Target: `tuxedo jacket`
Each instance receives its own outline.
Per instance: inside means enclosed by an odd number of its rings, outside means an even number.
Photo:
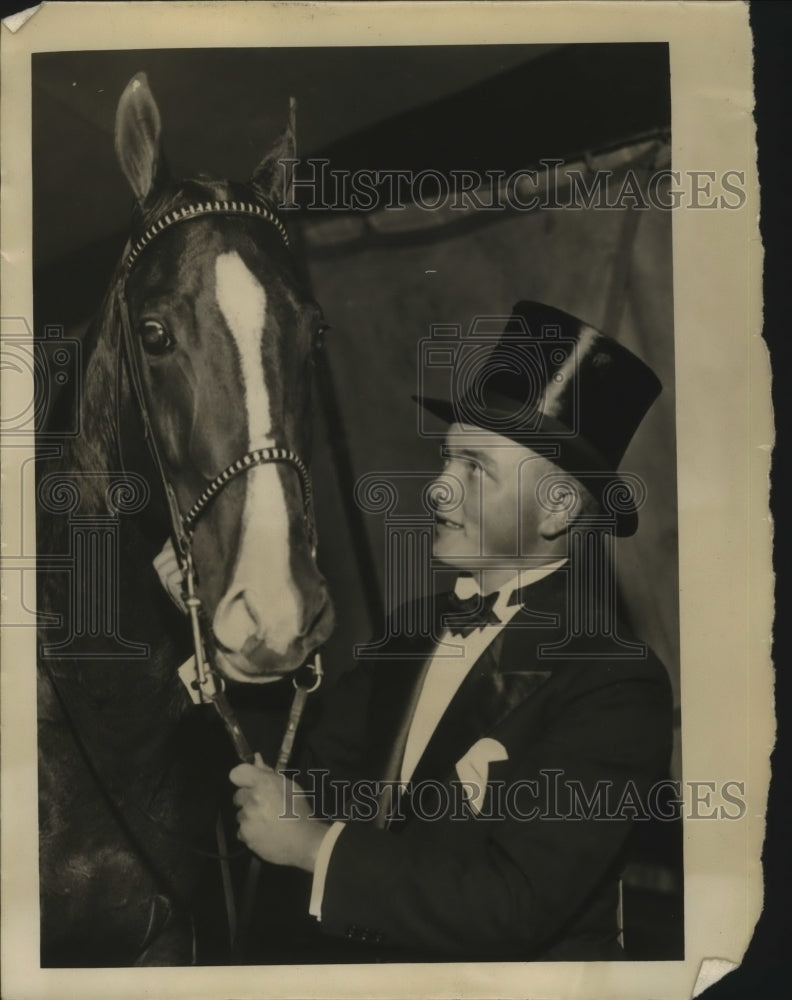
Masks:
[[[528,589],[526,603],[469,671],[440,720],[412,776],[410,789],[395,801],[394,818],[382,829],[359,807],[333,847],[324,888],[321,923],[324,932],[362,945],[380,960],[590,960],[619,958],[618,893],[626,839],[653,783],[666,775],[672,740],[672,695],[665,669],[652,652],[620,626],[601,619],[591,635],[576,635],[569,609],[567,572],[560,569]],[[393,636],[375,660],[361,662],[338,681],[302,756],[304,787],[321,771],[347,782],[398,779],[405,737],[427,660],[435,648],[432,636]],[[501,758],[477,767],[486,783],[486,795],[473,809],[459,780],[458,762],[476,759],[481,740]],[[449,605],[436,598],[436,636]],[[339,818],[338,797],[325,806],[327,819]]]

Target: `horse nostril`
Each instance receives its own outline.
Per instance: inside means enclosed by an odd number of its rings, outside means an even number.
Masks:
[[[251,637],[261,638],[263,631],[263,624],[254,594],[243,589],[221,601],[217,608],[214,618],[214,633],[219,643],[227,649],[236,652],[241,651]]]

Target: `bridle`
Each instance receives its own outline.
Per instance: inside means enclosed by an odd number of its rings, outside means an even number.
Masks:
[[[234,479],[263,464],[278,463],[290,466],[297,473],[301,489],[305,522],[312,551],[315,556],[316,536],[310,477],[303,461],[293,450],[281,447],[260,448],[247,452],[218,473],[186,512],[182,513],[164,465],[153,429],[140,369],[138,347],[133,334],[126,295],[126,283],[136,263],[162,232],[175,225],[211,215],[254,217],[260,219],[275,228],[288,250],[289,242],[284,226],[269,206],[256,202],[217,200],[193,203],[173,209],[157,219],[126,251],[122,261],[117,293],[123,351],[133,393],[144,428],[144,434],[167,499],[175,549],[185,580],[185,599],[190,615],[195,650],[196,680],[201,696],[214,702],[228,728],[241,760],[252,761],[253,756],[235,721],[230,726],[231,715],[222,691],[222,679],[207,653],[214,646],[200,600],[196,593],[197,576],[192,551],[192,535],[199,520],[216,496]],[[322,670],[313,665],[318,679]]]
[[[144,434],[167,500],[174,544],[184,580],[184,600],[189,613],[194,651],[195,679],[192,684],[202,701],[211,702],[220,716],[241,762],[254,763],[254,754],[226,697],[224,680],[215,664],[217,650],[204,608],[196,591],[197,577],[192,548],[192,538],[196,525],[211,503],[230,481],[261,465],[272,463],[286,464],[297,473],[301,489],[304,517],[312,554],[316,555],[316,533],[310,476],[298,453],[283,447],[258,448],[247,452],[218,473],[186,512],[182,513],[164,465],[153,429],[140,369],[138,346],[133,334],[126,296],[126,283],[136,263],[162,232],[175,225],[210,215],[255,217],[275,228],[288,250],[289,242],[284,226],[269,206],[256,202],[218,200],[192,203],[171,210],[152,223],[138,240],[127,247],[122,261],[116,290],[121,331],[121,345],[132,391],[144,429]],[[295,694],[275,767],[279,770],[287,767],[299,721],[308,695],[319,687],[322,677],[321,657],[317,651],[308,665],[314,676],[308,687],[294,680]],[[254,855],[248,873],[241,918],[234,934],[236,921],[232,898],[226,893],[231,933],[238,949],[248,929],[256,893],[260,864]]]
[[[177,224],[211,215],[255,217],[274,227],[288,250],[289,242],[284,226],[269,206],[256,202],[217,200],[191,203],[169,211],[148,227],[140,238],[126,249],[121,265],[116,291],[121,331],[121,352],[126,363],[130,384],[143,425],[144,435],[167,500],[175,549],[183,575],[185,604],[189,613],[194,651],[195,679],[192,685],[201,699],[212,703],[223,721],[240,761],[254,763],[254,754],[226,698],[224,680],[215,665],[216,646],[202,603],[196,592],[197,577],[192,548],[192,536],[198,521],[215,498],[232,480],[263,464],[282,463],[294,469],[300,482],[305,522],[313,557],[316,553],[316,534],[310,477],[303,461],[293,450],[281,447],[258,448],[247,452],[218,473],[184,514],[180,510],[176,495],[165,468],[153,429],[140,369],[137,345],[133,334],[126,296],[126,282],[141,256],[163,231]],[[224,868],[223,876],[231,935],[238,952],[242,946],[251,921],[260,870],[260,861],[254,855],[249,866],[240,921],[237,925],[229,874]],[[294,681],[295,695],[276,764],[278,771],[287,766],[301,715],[308,695],[320,685],[322,677],[321,657],[316,652],[310,665],[314,680],[308,687]]]

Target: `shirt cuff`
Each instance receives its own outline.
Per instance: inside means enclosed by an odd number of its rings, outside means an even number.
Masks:
[[[332,851],[338,837],[345,827],[345,822],[336,822],[329,828],[320,845],[317,854],[313,876],[311,896],[309,906],[309,914],[320,920],[325,883]]]

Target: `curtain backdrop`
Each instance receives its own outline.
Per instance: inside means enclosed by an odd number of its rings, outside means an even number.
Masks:
[[[679,704],[679,639],[671,212],[657,207],[625,208],[481,213],[464,228],[448,215],[410,208],[361,220],[346,216],[302,224],[302,242],[316,296],[332,326],[324,358],[331,378],[322,379],[315,464],[321,534],[321,560],[338,605],[339,626],[326,656],[331,673],[351,665],[353,647],[379,626],[374,622],[379,604],[387,609],[406,592],[389,579],[387,567],[393,565],[392,531],[408,531],[421,516],[420,490],[439,466],[441,440],[442,424],[422,423],[411,395],[422,389],[448,394],[449,371],[422,364],[421,347],[435,324],[459,324],[464,336],[475,316],[506,315],[518,299],[537,299],[569,311],[624,343],[657,372],[664,390],[638,430],[621,467],[642,477],[648,489],[637,535],[614,543],[622,614],[667,665]],[[584,165],[589,181],[596,170],[613,169],[613,190],[617,190],[630,168],[643,185],[651,171],[668,166],[668,143],[657,140],[629,144]],[[386,512],[353,497],[353,484],[376,473],[394,484],[399,500]],[[443,576],[414,581],[418,588],[437,585]]]

